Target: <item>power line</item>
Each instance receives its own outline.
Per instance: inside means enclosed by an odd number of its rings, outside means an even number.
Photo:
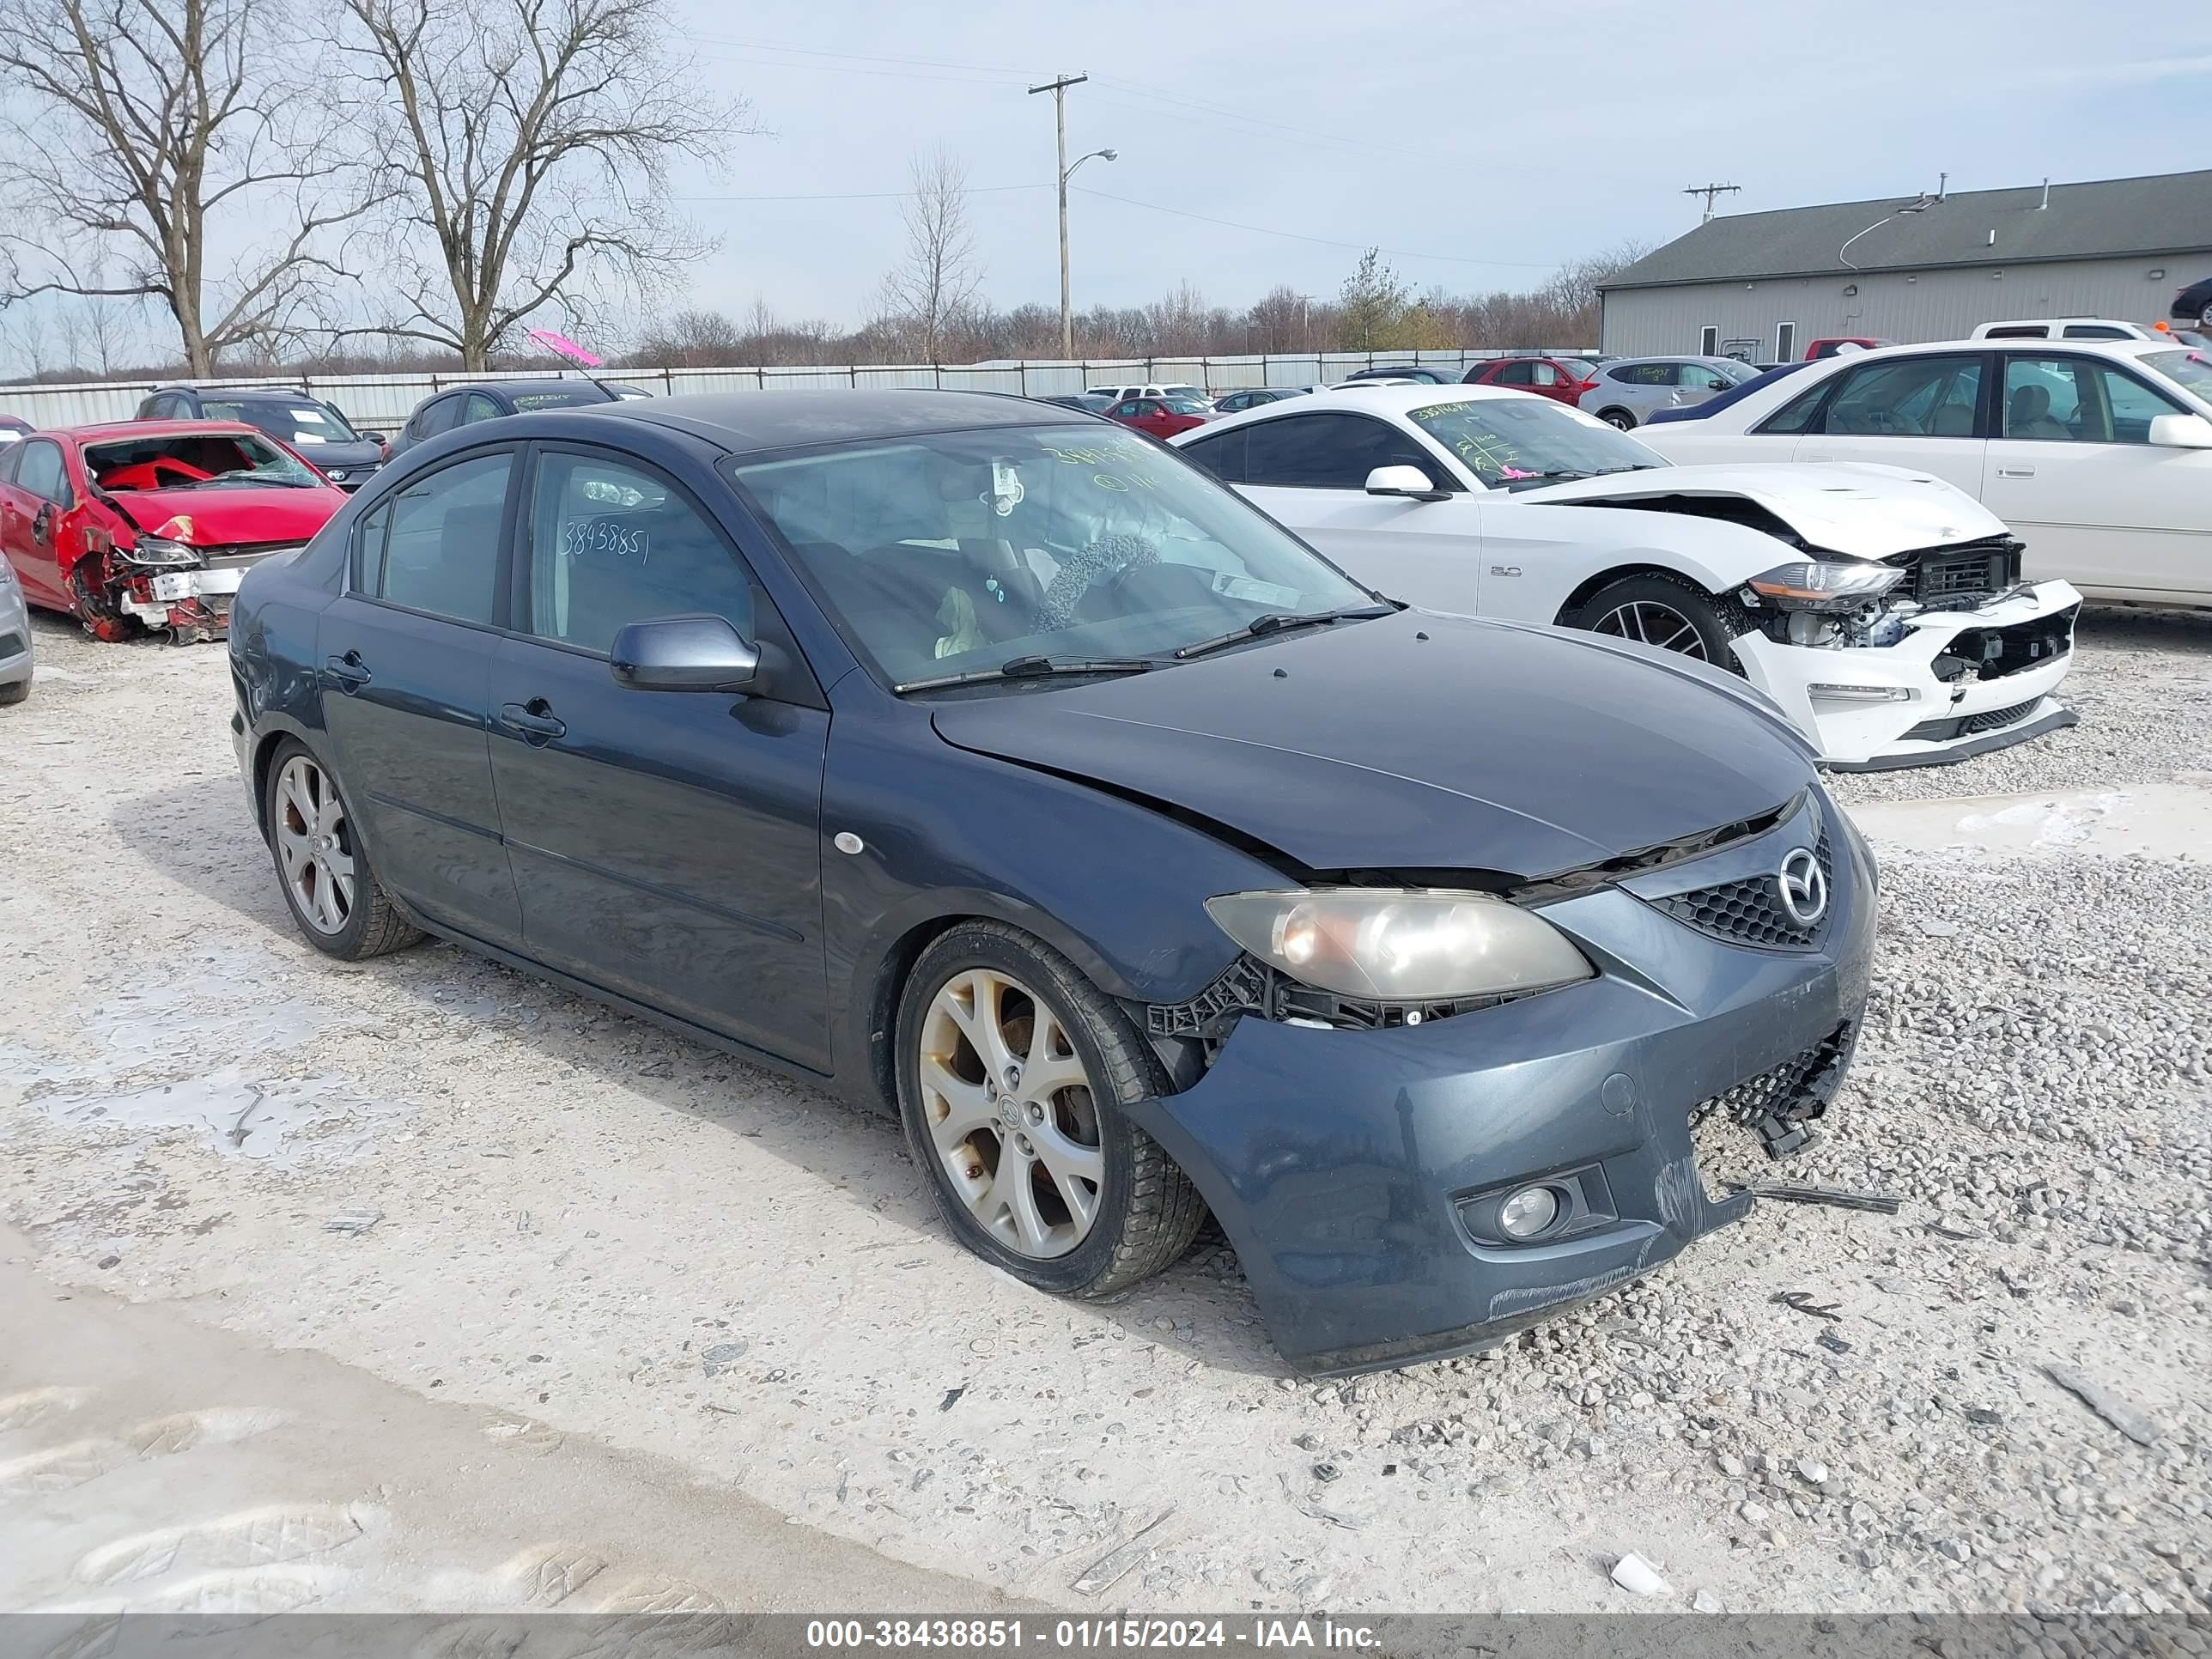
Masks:
[[[829,58],[858,62],[901,64],[909,66],[972,70],[986,73],[1025,78],[1028,71],[1010,66],[979,64],[884,55],[860,54],[792,47],[770,43],[696,34],[689,38],[714,44],[732,46],[752,50],[765,50],[799,56]]]
[[[1547,264],[1484,259],[1421,252],[1364,242],[1348,241],[1243,223],[1130,198],[1083,186],[1069,186],[1077,192],[1146,210],[1225,228],[1361,252],[1371,246],[1398,258],[1497,268],[1552,270],[1558,268],[1557,262]]]
[[[1348,137],[1305,126],[1277,122],[1201,102],[1140,82],[1104,75],[1097,77],[1103,85],[1121,88],[1139,96],[1212,115],[1222,119],[1290,134],[1314,142],[1389,154],[1413,155],[1431,161],[1437,160],[1437,151]]]

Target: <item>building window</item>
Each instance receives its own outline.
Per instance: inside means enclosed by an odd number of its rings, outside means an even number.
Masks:
[[[1699,355],[1706,356],[1718,356],[1719,330],[1716,325],[1707,325],[1701,329]]]
[[[1796,355],[1795,347],[1797,325],[1793,322],[1783,322],[1777,325],[1775,356],[1777,362],[1793,362]]]

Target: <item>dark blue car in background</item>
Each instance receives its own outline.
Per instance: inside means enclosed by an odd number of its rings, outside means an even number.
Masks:
[[[1875,871],[1792,729],[1737,679],[1595,635],[1419,613],[1368,592],[1207,475],[1132,432],[1043,404],[986,394],[846,391],[682,398],[517,416],[431,438],[388,469],[300,553],[256,566],[233,611],[234,732],[253,811],[300,930],[332,957],[366,958],[433,933],[899,1115],[951,1231],[978,1255],[1046,1291],[1097,1296],[1174,1261],[1211,1210],[1234,1245],[1279,1349],[1308,1370],[1351,1370],[1480,1346],[1654,1267],[1753,1202],[1700,1172],[1720,1135],[1785,1152],[1835,1092],[1867,993]]]

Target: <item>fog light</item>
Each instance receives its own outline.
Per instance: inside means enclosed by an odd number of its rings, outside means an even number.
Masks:
[[[1559,1212],[1558,1195],[1549,1187],[1532,1186],[1517,1190],[1506,1198],[1498,1210],[1498,1225],[1508,1237],[1524,1241],[1540,1235],[1552,1224]]]
[[[1915,695],[1910,688],[1882,685],[1824,683],[1812,683],[1806,687],[1810,696],[1825,700],[1861,702],[1908,702]]]

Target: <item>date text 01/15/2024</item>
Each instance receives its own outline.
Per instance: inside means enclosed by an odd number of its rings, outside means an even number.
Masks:
[[[1060,1650],[1211,1649],[1241,1647],[1259,1650],[1310,1649],[1367,1650],[1378,1644],[1381,1634],[1368,1626],[1339,1625],[1328,1619],[1110,1618],[1016,1618],[982,1619],[818,1620],[807,1622],[805,1638],[809,1649],[836,1650],[919,1649],[1018,1650],[1026,1647]]]

